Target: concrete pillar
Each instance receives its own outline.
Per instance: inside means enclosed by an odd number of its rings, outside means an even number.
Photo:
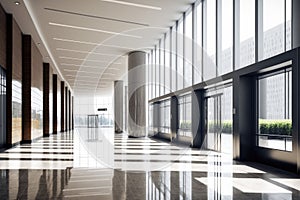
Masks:
[[[117,133],[119,133],[123,132],[123,116],[124,112],[123,105],[124,101],[123,86],[124,85],[122,80],[116,80],[118,81],[114,81],[114,113],[115,123],[114,121],[115,127],[115,132]]]
[[[146,137],[146,86],[145,88],[146,80],[145,66],[146,62],[146,53],[141,51],[135,51],[128,54],[128,97],[129,101],[128,110],[128,133],[129,137]]]

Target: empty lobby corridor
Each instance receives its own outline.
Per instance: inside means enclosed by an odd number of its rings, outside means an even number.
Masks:
[[[38,140],[30,144],[19,145],[0,153],[1,164],[0,193],[0,199],[276,199],[300,199],[300,180],[293,174],[259,164],[234,162],[231,155],[197,149],[192,149],[184,145],[177,145],[148,138],[128,138],[126,134],[114,134],[112,128],[80,128],[70,132],[62,133]]]

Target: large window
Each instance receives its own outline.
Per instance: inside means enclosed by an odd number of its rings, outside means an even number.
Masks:
[[[164,89],[165,82],[164,77],[164,76],[165,70],[164,72],[165,66],[165,62],[164,64],[165,57],[165,53],[164,49],[165,43],[164,36],[160,41],[160,96],[164,95],[165,94]]]
[[[183,27],[183,19],[181,19],[180,21],[179,19],[177,30],[177,90],[183,89],[183,76],[184,70],[183,72],[184,52],[183,50],[184,46],[184,42]]]
[[[171,36],[171,52],[172,56],[171,61],[171,71],[172,69],[171,76],[171,91],[173,91],[173,92],[177,90],[177,62],[176,58],[177,50],[177,38],[176,25],[172,27]]]
[[[193,81],[192,72],[193,60],[192,62],[193,56],[193,33],[192,35],[193,29],[193,14],[191,10],[187,15],[185,21],[185,35],[184,40],[185,38],[184,47],[185,45],[184,52],[185,61],[184,70],[184,87],[188,87],[192,85],[192,79]]]
[[[263,25],[262,35],[263,42],[262,40],[261,45],[263,45],[263,51],[261,52],[260,59],[264,59],[278,54],[284,52],[285,46],[285,12],[284,7],[285,9],[285,0],[262,0],[261,3],[263,15],[262,19]]]
[[[205,6],[206,4],[206,14],[207,12],[205,23],[205,38],[204,42],[205,51],[203,55],[204,57],[204,63],[203,76],[204,80],[207,80],[215,77],[216,75],[216,13],[216,0],[209,0],[211,1],[206,1]]]
[[[201,2],[196,6],[195,13],[195,20],[196,22],[194,23],[196,27],[195,26],[196,32],[196,36],[194,41],[195,43],[195,50],[194,54],[195,58],[195,62],[193,70],[194,72],[194,84],[199,83],[202,81],[202,45],[203,47],[202,40],[202,23],[203,25],[202,18],[202,2]]]
[[[165,94],[170,93],[171,84],[170,79],[171,78],[170,71],[171,73],[170,66],[171,68],[170,63],[170,58],[171,60],[170,55],[170,32],[171,31],[167,32],[165,40]]]
[[[22,95],[22,86],[21,82],[17,80],[13,80],[12,83],[12,143],[20,142],[22,138]]]
[[[191,108],[192,110],[191,103],[191,94],[187,94],[189,95],[180,96],[178,101],[179,105],[179,127],[178,133],[180,137],[181,136],[192,137],[191,126],[191,121],[192,115]]]
[[[156,92],[155,97],[159,97],[160,93],[160,87],[159,83],[160,77],[160,72],[159,59],[160,55],[159,50],[159,46],[157,45],[155,49],[155,64],[156,72],[155,76]]]
[[[292,127],[291,116],[292,106],[291,108],[292,100],[292,74],[290,69],[286,69],[278,72],[261,76],[258,77],[258,94],[259,104],[258,113],[259,117],[258,122],[258,146],[275,149],[290,151],[292,151]]]
[[[237,25],[240,27],[239,32],[239,38],[237,42],[239,43],[239,47],[237,50],[236,58],[237,57],[236,69],[243,67],[244,67],[255,62],[255,0],[244,0],[240,1],[240,23]]]
[[[31,90],[31,95],[32,93],[31,100],[31,119],[32,139],[34,139],[42,136],[43,134],[43,92],[38,88],[32,87]]]
[[[170,130],[171,125],[170,110],[170,100],[165,100],[160,103],[160,131],[161,133],[165,133],[170,134],[171,132],[171,128]]]
[[[153,119],[153,104],[149,104],[148,117],[148,135],[152,135],[154,134]]]
[[[218,2],[222,3],[221,4],[221,19],[219,23],[221,23],[221,35],[220,33],[221,39],[221,44],[220,50],[221,52],[219,56],[219,62],[218,75],[222,75],[232,71],[233,69],[233,17],[233,0],[223,0]]]

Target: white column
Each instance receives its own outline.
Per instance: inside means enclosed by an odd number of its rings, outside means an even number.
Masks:
[[[135,51],[129,53],[128,58],[128,97],[129,101],[128,112],[128,135],[131,137],[146,137],[146,86],[145,88],[146,80],[146,69],[145,71],[146,63],[146,53],[142,51]]]

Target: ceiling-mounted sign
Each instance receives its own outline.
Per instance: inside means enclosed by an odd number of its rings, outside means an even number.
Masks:
[[[98,108],[98,111],[107,111],[107,108]]]

